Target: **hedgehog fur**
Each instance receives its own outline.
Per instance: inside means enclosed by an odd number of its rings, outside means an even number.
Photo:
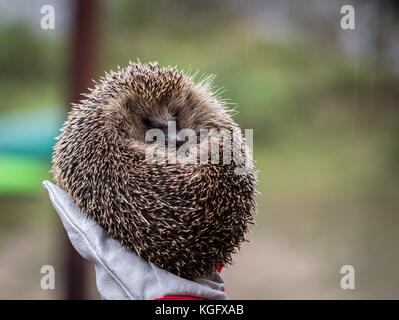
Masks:
[[[256,179],[255,171],[248,165],[250,156],[240,133],[232,144],[237,143],[244,147],[243,163],[218,164],[206,163],[186,164],[162,162],[157,164],[148,163],[145,158],[145,148],[149,147],[149,143],[143,139],[148,128],[161,126],[173,118],[179,128],[190,128],[197,132],[202,128],[237,130],[238,126],[234,122],[225,103],[212,92],[209,79],[196,83],[193,76],[189,76],[171,67],[160,67],[155,63],[131,63],[125,68],[105,75],[78,104],[73,104],[54,149],[52,173],[57,184],[73,197],[80,211],[95,219],[110,237],[119,240],[121,244],[161,268],[187,279],[195,279],[215,271],[218,264],[226,265],[231,263],[231,258],[243,242],[253,222],[255,203],[254,199]],[[248,173],[239,175],[234,172],[237,167],[244,167]]]

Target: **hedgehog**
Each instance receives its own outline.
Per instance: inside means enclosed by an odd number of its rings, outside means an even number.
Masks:
[[[72,106],[54,148],[51,171],[57,185],[65,190],[75,201],[80,212],[95,220],[111,238],[117,239],[122,245],[160,268],[186,279],[196,279],[215,272],[218,266],[231,264],[233,254],[237,252],[243,242],[248,241],[247,236],[254,222],[256,185],[256,175],[245,141],[232,117],[228,104],[217,95],[211,86],[211,76],[197,82],[194,75],[188,75],[174,67],[161,67],[156,63],[142,63],[138,61],[129,63],[127,67],[106,73],[80,101]],[[189,128],[198,134],[202,129],[228,130],[235,133],[228,142],[241,148],[240,155],[228,163],[201,161],[189,163],[172,162],[165,160],[154,163],[145,158],[148,148],[156,149],[156,143],[145,140],[146,131],[155,128],[164,131],[172,120],[178,128]],[[223,158],[221,139],[208,135],[193,148],[186,148],[194,160],[199,158],[198,146],[217,140],[216,152]],[[236,174],[239,168],[244,169],[245,174]],[[212,152],[207,151],[205,159],[209,160]],[[163,150],[160,143],[157,152]],[[170,140],[166,134],[165,142]]]

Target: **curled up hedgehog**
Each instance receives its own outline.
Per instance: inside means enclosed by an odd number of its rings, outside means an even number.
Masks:
[[[161,68],[155,63],[143,64],[138,62],[106,75],[78,104],[73,105],[55,146],[52,171],[56,183],[73,197],[80,211],[94,219],[110,236],[148,261],[167,271],[188,279],[195,279],[214,272],[218,265],[231,264],[231,257],[245,239],[253,220],[255,208],[256,176],[245,141],[224,102],[218,99],[210,90],[209,81],[195,83],[193,79],[174,68],[167,67]],[[171,122],[179,130],[188,128],[198,136],[192,144],[169,133]],[[166,134],[164,141],[148,141],[147,134],[150,129],[156,129]],[[201,134],[204,130],[233,133],[227,140],[211,134]],[[148,149],[152,155],[159,156],[164,149],[166,155],[157,162],[148,160]],[[184,157],[195,161],[178,161],[182,154],[177,151],[185,145]],[[217,148],[207,148],[204,157],[201,147],[208,146],[216,141]],[[170,161],[171,151],[176,151],[177,161]],[[219,161],[209,161],[214,154],[219,156]],[[239,156],[233,156],[233,150],[239,150]],[[223,158],[231,158],[230,162],[222,162]],[[170,143],[176,149],[167,149]]]

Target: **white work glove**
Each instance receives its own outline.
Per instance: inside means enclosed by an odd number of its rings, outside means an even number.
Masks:
[[[72,244],[82,257],[94,263],[96,274],[97,288],[103,299],[142,299],[151,300],[168,296],[188,296],[212,300],[227,299],[224,289],[224,282],[219,274],[215,273],[205,278],[198,279],[194,281],[187,280],[159,268],[152,263],[146,261],[130,250],[121,246],[118,241],[109,237],[106,233],[93,219],[78,211],[73,199],[64,191],[49,181],[44,181],[43,186],[47,191],[54,207],[60,217]]]

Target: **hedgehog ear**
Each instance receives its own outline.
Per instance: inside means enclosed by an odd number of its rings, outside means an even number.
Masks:
[[[97,287],[103,299],[154,299],[169,295],[186,295],[206,298],[215,300],[220,299],[226,299],[223,280],[217,273],[206,278],[190,281],[179,277],[157,267],[153,264],[144,260],[132,251],[120,245],[118,241],[110,238],[102,228],[92,219],[79,211],[73,199],[65,191],[48,181],[44,181],[43,186],[47,191],[54,207],[60,217],[72,244],[82,257],[94,263],[96,274]]]

